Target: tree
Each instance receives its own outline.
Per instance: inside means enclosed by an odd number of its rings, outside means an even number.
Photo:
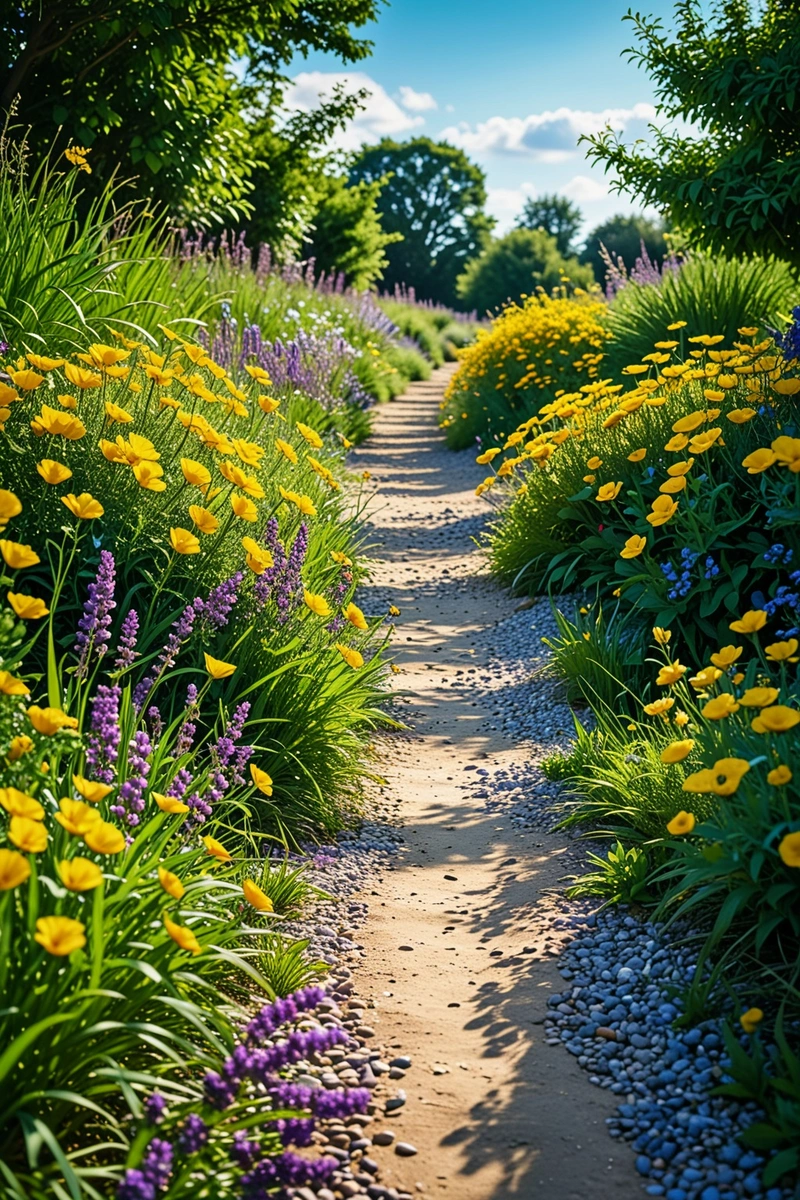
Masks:
[[[700,0],[679,0],[675,34],[668,38],[659,20],[629,13],[640,46],[626,51],[630,59],[647,69],[654,79],[660,117],[689,122],[700,132],[692,136],[655,128],[650,149],[641,142],[627,148],[610,129],[588,138],[589,154],[617,176],[616,188],[664,211],[693,244],[728,253],[772,253],[795,262],[800,261],[800,194],[796,185],[800,146],[800,5],[789,0],[769,0],[755,7],[746,0],[717,0],[710,19]]]
[[[88,162],[101,185],[118,166],[124,176],[137,175],[140,190],[164,202],[174,212],[220,220],[231,219],[244,209],[253,161],[246,115],[260,94],[280,100],[283,70],[296,51],[328,50],[351,62],[367,55],[370,46],[351,31],[375,16],[379,0],[199,0],[20,0],[2,5],[0,27],[4,58],[0,63],[0,108],[16,104],[19,122],[30,127],[29,144],[40,154],[54,143],[62,150],[71,140],[92,150]],[[235,60],[244,65],[244,78],[229,65]]]
[[[534,230],[541,229],[555,238],[559,252],[564,256],[573,252],[575,240],[579,232],[583,219],[582,211],[567,198],[556,193],[526,198],[523,210],[516,223],[519,228]]]
[[[386,138],[374,146],[365,147],[354,160],[349,174],[352,183],[386,180],[378,202],[384,228],[387,232],[402,235],[402,241],[387,247],[388,266],[384,276],[385,286],[391,291],[398,283],[413,286],[421,298],[448,304],[454,303],[456,278],[468,260],[480,251],[494,223],[484,211],[486,196],[484,172],[461,151],[445,142],[436,143],[424,136],[401,143]]]
[[[472,260],[457,281],[458,294],[467,309],[476,309],[480,312],[500,309],[507,301],[518,301],[522,296],[532,294],[539,286],[548,292],[568,278],[573,285],[588,287],[593,281],[591,270],[580,264],[576,258],[564,258],[559,252],[556,239],[541,229],[514,229],[502,238],[492,241],[480,256]]]
[[[304,256],[314,256],[316,273],[344,273],[347,283],[358,289],[365,289],[381,277],[387,264],[386,247],[399,239],[399,235],[388,234],[383,229],[377,207],[382,181],[347,186],[347,179],[326,177],[322,183],[317,196],[317,207],[303,247]]]
[[[607,266],[601,254],[601,246],[605,248],[613,258],[622,257],[629,271],[641,253],[642,242],[651,260],[660,261],[667,251],[663,226],[640,216],[617,215],[597,226],[588,236],[581,257],[582,261],[591,264],[597,282],[604,284]]]

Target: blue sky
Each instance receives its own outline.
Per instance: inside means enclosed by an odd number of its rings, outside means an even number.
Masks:
[[[340,144],[350,147],[388,135],[400,140],[421,133],[458,143],[486,170],[490,210],[499,219],[501,230],[510,226],[526,195],[557,191],[572,197],[584,211],[587,228],[618,211],[640,211],[636,203],[609,191],[609,178],[586,161],[583,149],[575,145],[578,133],[602,127],[609,120],[624,131],[627,139],[646,136],[655,96],[648,76],[620,55],[634,41],[630,23],[621,21],[628,7],[626,0],[506,0],[500,5],[487,0],[395,0],[368,31],[375,47],[370,58],[349,69],[330,56],[298,57],[290,70],[295,80],[289,100],[306,108],[345,74],[354,85],[371,87],[369,106],[345,133]],[[670,22],[674,0],[639,0],[635,7]]]

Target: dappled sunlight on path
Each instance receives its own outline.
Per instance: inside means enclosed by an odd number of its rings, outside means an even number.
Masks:
[[[394,640],[399,711],[411,731],[382,738],[386,785],[403,798],[405,855],[370,896],[371,917],[362,937],[366,956],[357,971],[359,991],[374,996],[376,1035],[415,1060],[406,1080],[407,1103],[392,1120],[399,1138],[416,1146],[417,1157],[401,1160],[386,1149],[380,1157],[385,1185],[469,1200],[540,1197],[547,1200],[632,1200],[642,1194],[629,1154],[619,1157],[603,1125],[614,1102],[593,1086],[563,1049],[545,1044],[543,1029],[547,999],[560,988],[554,959],[564,933],[555,896],[567,866],[567,843],[559,837],[516,825],[466,787],[470,768],[511,767],[526,760],[525,748],[508,743],[493,726],[483,632],[513,613],[514,601],[489,580],[473,540],[484,523],[486,508],[473,494],[477,473],[472,456],[447,452],[435,424],[438,402],[450,367],[378,412],[375,435],[354,455],[356,467],[368,470],[376,489],[370,533],[379,568],[361,595],[366,609],[378,613],[390,602],[402,610]]]

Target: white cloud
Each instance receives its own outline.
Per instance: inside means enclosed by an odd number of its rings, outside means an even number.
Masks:
[[[438,105],[432,94],[428,92],[418,92],[409,86],[401,85],[399,88],[400,102],[403,107],[409,111],[418,112],[433,110],[437,109]]]
[[[486,207],[489,214],[496,218],[497,222],[494,232],[495,236],[501,235],[508,231],[514,224],[524,205],[526,199],[537,194],[537,188],[532,184],[524,181],[518,188],[487,187],[487,203]]]
[[[350,93],[365,87],[370,93],[364,108],[358,112],[345,129],[335,136],[332,143],[335,148],[348,150],[357,149],[366,142],[376,141],[383,137],[409,133],[424,123],[424,117],[408,115],[387,93],[383,87],[363,72],[331,72],[311,71],[298,74],[287,89],[284,100],[285,107],[290,110],[310,111],[319,106],[321,97],[329,96],[337,83],[342,83]]]
[[[560,162],[576,154],[579,135],[600,132],[607,125],[618,131],[626,130],[632,123],[645,123],[655,118],[655,109],[651,104],[640,103],[630,108],[611,108],[600,111],[577,110],[564,107],[521,118],[492,117],[474,127],[464,122],[444,129],[440,136],[469,152],[531,157],[542,162]]]
[[[593,203],[605,199],[609,194],[609,188],[605,183],[586,175],[580,175],[575,176],[560,189],[561,193],[577,203]]]

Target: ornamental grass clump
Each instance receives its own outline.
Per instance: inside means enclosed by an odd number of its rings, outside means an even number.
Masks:
[[[608,337],[606,325],[606,304],[595,295],[578,289],[570,296],[562,289],[552,296],[537,292],[522,303],[508,306],[488,329],[479,328],[476,341],[459,354],[459,367],[448,387],[442,406],[441,424],[451,448],[462,449],[480,442],[483,446],[512,434],[522,421],[536,416],[544,406],[563,394],[598,379],[603,350]]]

